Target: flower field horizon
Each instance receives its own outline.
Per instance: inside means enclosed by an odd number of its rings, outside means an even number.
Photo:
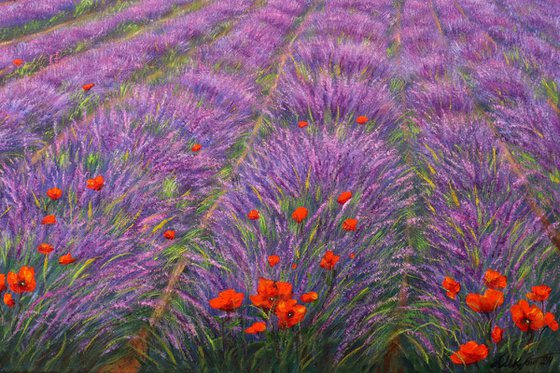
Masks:
[[[0,341],[0,372],[560,372],[559,305],[560,249],[560,2],[539,0],[166,0],[0,0]]]

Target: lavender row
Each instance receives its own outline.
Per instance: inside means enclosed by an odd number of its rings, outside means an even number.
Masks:
[[[196,97],[187,93],[170,94],[163,90],[138,89],[130,99],[109,112],[100,111],[88,129],[77,127],[75,133],[59,141],[39,163],[21,162],[18,167],[7,170],[2,177],[2,211],[9,211],[1,218],[3,227],[2,247],[8,248],[4,270],[13,270],[25,265],[33,266],[37,273],[37,289],[31,296],[20,300],[28,307],[22,317],[13,317],[13,339],[19,339],[22,346],[35,341],[46,345],[47,341],[63,342],[63,335],[73,335],[73,349],[108,358],[115,350],[124,347],[126,340],[113,341],[139,329],[152,310],[149,294],[154,294],[166,284],[167,272],[162,251],[167,245],[163,230],[173,229],[180,233],[188,228],[188,217],[194,214],[193,196],[203,192],[219,167],[220,148],[209,148],[196,155],[191,149],[193,144],[215,125],[211,118],[219,118],[226,130],[250,119],[245,115],[209,105],[198,107]],[[33,356],[30,351],[22,354],[10,354],[14,366],[38,369],[35,365],[46,356]],[[56,248],[47,271],[43,276],[41,253],[37,253],[37,246],[44,241]],[[98,192],[86,189],[87,179],[101,174],[105,180],[104,188]],[[55,186],[63,190],[63,198],[53,204],[45,195],[46,190]],[[68,252],[78,261],[66,268],[57,263],[59,256]],[[46,214],[56,215],[57,223],[52,227],[39,224]],[[52,342],[45,352],[54,356],[62,346]],[[129,325],[124,322],[125,316],[132,314],[137,316]],[[84,272],[72,282],[73,275],[83,267]],[[76,322],[86,329],[71,331]],[[100,361],[88,361],[91,368]],[[64,354],[72,354],[72,349],[64,349]],[[104,312],[99,311],[99,304],[104,304]]]
[[[192,63],[193,67],[175,81],[182,87],[186,87],[204,102],[208,94],[214,95],[232,110],[246,110],[252,119],[234,128],[230,126],[219,133],[209,128],[206,136],[208,140],[201,143],[203,147],[214,148],[217,142],[232,144],[240,142],[247,137],[254,125],[254,119],[262,109],[263,98],[249,105],[239,105],[240,93],[247,90],[238,85],[242,76],[252,81],[252,91],[260,91],[266,89],[258,84],[259,80],[273,69],[279,58],[278,54],[289,42],[289,38],[294,27],[309,5],[307,1],[292,2],[288,5],[284,1],[277,0],[268,2],[265,6],[244,19],[226,37],[211,45],[201,48]],[[205,301],[210,295],[207,291],[221,279],[215,271],[205,272],[205,267],[218,266],[215,255],[220,251],[202,251],[201,247],[206,244],[205,240],[200,241],[199,226],[193,226],[185,235],[186,240],[184,246],[191,249],[187,251],[172,247],[168,254],[172,259],[182,255],[190,258],[190,263],[180,281],[178,292],[180,300],[158,327],[158,333],[166,336],[164,343],[178,356],[188,356],[193,359],[197,352],[190,350],[191,343],[184,344],[185,340],[193,341],[218,328]],[[190,314],[183,309],[192,307],[194,303],[205,316],[203,320],[194,324]],[[220,176],[215,178],[214,191],[201,196],[209,198],[224,187],[223,180],[225,167],[220,172]],[[227,153],[228,159],[224,158],[224,165],[229,167],[239,155],[239,150]],[[164,356],[166,349],[156,344],[150,348],[151,354],[158,357]],[[191,221],[203,224],[207,208],[199,209],[199,216]],[[185,275],[192,272],[197,272],[197,278],[205,278],[200,282],[192,282],[192,276]],[[206,201],[201,199],[201,208]],[[214,65],[214,69],[203,68]],[[240,53],[243,58],[238,60]]]
[[[526,31],[491,3],[469,0],[460,2],[461,9],[471,21],[482,26],[480,32],[483,36],[485,31],[491,39],[501,44],[501,48],[505,49],[507,62],[519,67],[533,77],[541,75],[545,78],[559,81],[558,70],[560,66],[558,51],[544,40]],[[480,45],[480,41],[471,48],[474,51],[476,45]],[[486,50],[490,46],[485,46]],[[486,41],[490,38],[485,37]]]
[[[456,97],[458,92],[449,85],[443,85],[442,79],[446,74],[449,64],[446,45],[443,40],[439,37],[429,10],[429,3],[422,1],[405,1],[401,9],[400,24],[396,25],[396,38],[397,44],[395,60],[394,81],[399,83],[395,92],[400,103],[403,116],[399,123],[401,128],[398,133],[402,143],[400,147],[406,152],[403,157],[408,167],[414,171],[414,207],[415,213],[408,218],[407,245],[411,247],[407,261],[408,277],[401,290],[406,294],[406,303],[401,303],[399,324],[401,335],[395,340],[405,346],[398,354],[404,360],[415,361],[418,365],[417,369],[438,370],[434,367],[421,367],[426,362],[418,362],[417,355],[430,356],[430,361],[438,364],[441,371],[447,363],[448,357],[436,356],[443,351],[443,346],[436,346],[436,342],[442,339],[437,330],[431,327],[447,321],[437,319],[432,324],[430,318],[438,304],[437,300],[440,290],[440,282],[443,273],[447,274],[448,268],[441,268],[447,263],[454,263],[454,258],[438,251],[437,233],[430,237],[434,217],[439,211],[428,208],[430,199],[434,197],[434,177],[440,175],[426,164],[424,153],[431,145],[430,139],[422,138],[428,130],[437,134],[438,130],[444,132],[438,119],[447,110],[460,110],[467,105]],[[454,321],[452,314],[445,317]],[[417,325],[411,329],[407,325]]]
[[[206,301],[216,296],[215,289],[233,288],[248,294],[256,294],[259,277],[292,283],[295,298],[310,291],[317,292],[324,307],[309,305],[307,314],[301,326],[305,334],[327,334],[338,342],[333,365],[364,342],[367,351],[379,354],[384,350],[386,341],[375,337],[393,328],[391,315],[373,315],[382,308],[395,306],[397,289],[402,280],[404,256],[403,244],[390,228],[398,223],[396,214],[408,204],[402,197],[410,180],[398,162],[398,153],[379,140],[380,134],[376,131],[366,134],[358,130],[347,132],[344,139],[337,139],[326,133],[312,134],[283,126],[257,145],[237,174],[239,182],[232,183],[233,191],[227,193],[225,200],[211,221],[212,241],[201,245],[201,251],[212,253],[218,262],[209,273],[190,267],[186,274],[203,278],[206,286],[197,296]],[[335,267],[336,275],[331,289],[327,279],[330,273],[319,265],[327,250],[332,250],[339,259]],[[291,216],[298,207],[305,207],[308,217],[299,224]],[[344,191],[352,191],[352,199],[341,207],[336,198]],[[281,262],[272,269],[266,259],[272,255],[278,255]],[[357,219],[358,228],[343,228],[347,219]],[[258,221],[248,220],[247,213],[255,208],[259,214]],[[248,313],[249,322],[258,321],[257,314]],[[197,264],[196,255],[191,260]]]
[[[550,2],[517,0],[505,2],[501,0],[495,0],[494,3],[503,11],[507,12],[508,16],[512,18],[517,24],[528,32],[544,39],[549,43],[551,47],[556,48],[560,47],[560,33],[559,29],[560,25],[560,12],[559,3],[555,0]]]
[[[510,166],[503,148],[485,118],[475,111],[478,106],[468,85],[464,80],[460,54],[466,25],[445,16],[442,11],[443,3],[438,1],[435,14],[428,4],[407,2],[414,19],[408,24],[417,30],[409,32],[403,28],[403,35],[412,35],[418,31],[416,25],[426,25],[422,31],[429,35],[430,21],[432,22],[430,48],[436,51],[436,60],[428,52],[428,48],[419,50],[417,39],[411,47],[406,47],[407,39],[403,38],[403,47],[418,64],[411,78],[416,80],[407,93],[420,132],[417,149],[428,171],[424,176],[429,186],[428,201],[428,225],[425,236],[430,245],[431,260],[424,265],[425,283],[425,294],[419,298],[435,305],[422,310],[430,318],[434,318],[441,326],[441,332],[434,328],[422,330],[422,338],[428,342],[426,349],[439,359],[441,365],[451,369],[451,362],[444,350],[457,341],[461,343],[471,340],[483,341],[486,336],[476,329],[478,316],[460,314],[461,303],[448,298],[440,287],[445,275],[458,281],[466,292],[479,293],[482,289],[484,273],[490,268],[505,274],[508,279],[508,289],[525,288],[539,279],[544,267],[538,264],[549,243],[525,198],[525,192],[516,174]],[[512,304],[524,292],[511,290],[505,293],[505,304]],[[503,327],[507,321],[507,306],[497,312],[496,323]],[[437,20],[449,39],[438,33]],[[448,11],[453,5],[445,4]],[[416,50],[420,58],[414,59]]]
[[[268,63],[281,44],[286,43],[286,34],[293,24],[294,17],[301,15],[305,3],[300,1],[289,3],[275,0],[267,3],[266,7],[255,14],[252,20],[246,20],[225,38],[210,46],[204,46],[198,50],[197,57],[200,63],[207,66],[216,65],[225,70],[246,70],[249,74],[262,73],[263,68],[271,68]]]
[[[116,93],[119,89],[133,74],[159,58],[172,49],[185,50],[189,48],[195,39],[211,34],[211,30],[219,24],[240,13],[249,6],[249,2],[239,0],[229,3],[219,2],[207,6],[200,10],[167,21],[162,25],[135,37],[107,44],[49,66],[33,77],[28,77],[9,83],[0,90],[0,116],[2,123],[2,130],[17,134],[0,151],[2,158],[9,158],[27,148],[27,144],[39,141],[41,133],[46,133],[46,137],[58,132],[68,121],[81,116],[81,108],[92,102],[101,102],[110,95]],[[82,84],[96,84],[92,91],[83,92]]]
[[[176,7],[191,3],[193,0],[176,0],[169,2],[164,2],[153,0],[142,0],[112,14],[101,16],[91,21],[82,22],[57,29],[25,41],[13,43],[0,47],[0,70],[5,74],[15,73],[19,68],[13,65],[12,61],[19,59],[23,60],[25,64],[38,64],[42,66],[55,63],[59,61],[74,50],[82,51],[89,46],[94,46],[120,27],[136,24],[143,24],[167,14]]]
[[[75,0],[54,0],[44,1],[24,0],[2,6],[0,20],[0,36],[11,29],[15,29],[27,26],[33,22],[45,22],[50,20],[67,18],[81,13],[85,9],[92,9],[110,5],[118,0],[107,0],[103,1],[97,0],[93,1]]]
[[[384,23],[388,29],[390,2],[371,4],[364,10],[356,11],[356,6],[364,6],[359,2],[328,2],[322,11],[314,11],[304,22],[302,35],[294,44],[279,82],[272,109],[265,120],[271,126],[257,137],[248,157],[242,164],[232,181],[225,185],[226,194],[210,220],[208,231],[212,233],[211,239],[199,243],[201,252],[209,253],[215,262],[208,271],[189,265],[187,275],[204,279],[197,297],[203,304],[216,295],[216,289],[233,288],[248,294],[256,292],[258,277],[265,277],[292,283],[296,294],[316,290],[324,300],[324,312],[311,306],[301,328],[307,333],[325,333],[341,342],[336,359],[341,359],[360,340],[375,345],[374,326],[382,328],[379,317],[368,317],[384,303],[382,281],[393,279],[397,283],[402,272],[399,241],[389,229],[397,220],[397,212],[408,203],[401,197],[407,193],[408,176],[399,164],[399,156],[383,140],[383,124],[391,122],[382,111],[371,115],[381,124],[367,130],[352,124],[354,111],[367,106],[362,97],[357,98],[354,107],[349,107],[338,123],[322,122],[318,113],[310,118],[308,110],[312,97],[301,96],[302,105],[297,106],[284,103],[283,98],[296,94],[303,82],[294,77],[296,64],[312,63],[302,57],[308,55],[307,42],[322,37],[333,42],[340,38],[339,51],[326,51],[322,59],[313,58],[313,70],[309,69],[309,80],[318,79],[313,73],[322,69],[327,73],[333,64],[341,63],[341,78],[324,73],[325,81],[345,80],[350,90],[362,82],[351,73],[355,70],[354,57],[362,70],[367,71],[364,81],[374,80],[377,63],[384,63],[367,56],[368,46],[360,43],[377,35]],[[326,250],[333,250],[340,258],[333,287],[330,291],[324,277],[329,273],[318,266]],[[308,210],[307,218],[299,224],[292,219],[292,214],[299,205]],[[343,206],[336,202],[337,195],[350,189],[355,196]],[[355,27],[341,30],[347,34],[336,34],[334,25],[342,20]],[[357,218],[358,226],[356,230],[342,228],[343,220]],[[268,255],[278,255],[281,263],[271,269],[267,262]],[[248,220],[247,215],[252,208],[259,211],[257,220]],[[308,121],[308,127],[299,128],[294,118]],[[332,132],[337,125],[345,129],[338,137]],[[345,92],[341,93],[333,101],[346,100]],[[195,254],[188,257],[194,263],[200,262]],[[396,302],[391,296],[384,305]],[[252,320],[255,315],[244,315]],[[387,271],[394,274],[388,279]]]
[[[492,141],[492,132],[484,127],[485,123],[461,113],[449,113],[435,123],[423,124],[419,145],[425,148],[420,154],[436,173],[429,177],[432,191],[428,202],[429,212],[427,219],[425,238],[429,244],[429,258],[422,267],[424,285],[418,297],[421,306],[414,306],[416,312],[420,311],[424,316],[417,321],[419,325],[433,323],[418,330],[425,340],[430,341],[422,347],[445,369],[453,369],[448,355],[458,350],[460,345],[472,340],[478,343],[486,343],[490,329],[480,327],[484,320],[483,315],[472,311],[465,303],[465,295],[470,294],[485,294],[484,279],[488,270],[494,270],[507,277],[507,287],[503,291],[503,306],[492,313],[493,320],[492,327],[497,326],[507,330],[512,339],[517,334],[511,321],[509,309],[536,285],[540,285],[543,279],[558,276],[548,271],[555,259],[555,254],[550,248],[550,241],[535,218],[529,205],[524,199],[525,193],[496,141]],[[452,300],[442,286],[446,276],[458,282],[461,287],[460,295]],[[487,363],[492,363],[490,356]]]
[[[513,150],[516,158],[516,162],[523,162],[525,174],[519,176],[522,180],[529,179],[528,190],[539,190],[543,191],[539,204],[550,212],[557,219],[559,215],[556,202],[560,195],[554,178],[560,166],[560,152],[554,141],[560,134],[560,119],[555,112],[554,107],[538,92],[543,78],[533,81],[534,77],[524,74],[522,70],[515,69],[503,56],[509,51],[500,44],[488,50],[485,55],[471,58],[469,54],[464,54],[465,58],[463,69],[468,76],[468,84],[477,98],[477,105],[483,105],[491,110],[490,118],[498,133]],[[450,21],[443,21],[444,24],[459,24],[463,26],[455,33],[449,32],[450,38],[457,39],[463,35],[463,39],[456,41],[457,51],[469,50],[476,39],[480,40],[479,31],[474,31],[478,27],[454,8],[449,13],[443,2],[440,7],[442,14]],[[549,229],[545,222],[544,230]],[[486,66],[478,67],[481,62]]]
[[[411,195],[410,174],[402,163],[398,153],[387,141],[398,128],[401,110],[389,89],[394,67],[387,53],[390,45],[387,35],[396,17],[392,2],[363,3],[356,0],[326,3],[323,13],[315,13],[311,18],[311,25],[302,38],[295,43],[292,62],[287,65],[286,71],[279,83],[277,100],[273,113],[279,122],[287,123],[291,131],[302,131],[294,126],[296,120],[304,120],[310,123],[307,135],[321,143],[315,153],[332,175],[339,175],[337,167],[329,163],[331,154],[336,156],[336,164],[349,169],[346,175],[329,180],[325,174],[317,178],[316,190],[325,190],[323,205],[311,190],[292,194],[295,198],[312,200],[309,219],[326,226],[323,232],[314,233],[312,229],[320,225],[310,222],[305,224],[306,233],[326,236],[310,244],[301,239],[302,247],[309,245],[310,249],[302,259],[311,264],[308,273],[325,272],[316,266],[325,250],[330,249],[340,256],[342,265],[350,267],[349,277],[341,277],[335,288],[336,297],[331,297],[324,287],[324,279],[312,279],[307,286],[325,295],[328,306],[326,314],[335,313],[311,330],[335,336],[339,342],[333,364],[346,358],[348,353],[359,346],[370,358],[370,363],[382,358],[390,340],[379,335],[393,333],[398,323],[396,309],[401,285],[410,269],[406,258],[410,252],[402,235],[398,233],[406,222],[399,218],[415,202]],[[333,200],[344,190],[356,191],[355,197],[340,212]],[[366,181],[359,168],[360,163],[364,163],[364,171],[369,169],[378,182]],[[356,231],[347,231],[344,225],[345,219],[356,219],[359,223]],[[316,324],[321,318],[321,311],[310,309],[314,313],[311,322]],[[380,163],[368,163],[366,154],[372,154]],[[300,172],[295,172],[290,187],[297,183]],[[313,176],[322,166],[307,168]],[[350,273],[356,274],[356,283],[345,282],[353,277]],[[367,123],[359,122],[359,116],[367,116]],[[302,270],[295,275],[302,279],[305,275]],[[338,153],[332,148],[351,149]],[[390,310],[384,313],[375,313],[381,309]],[[289,149],[290,137],[284,146]]]
[[[341,3],[327,3],[324,13],[318,13],[312,16],[310,29],[305,34],[306,38],[296,42],[294,49],[294,63],[289,63],[279,85],[278,101],[274,113],[292,123],[302,120],[307,120],[321,127],[351,122],[360,115],[366,115],[370,120],[370,126],[379,126],[383,132],[390,133],[395,127],[398,114],[389,91],[388,77],[391,66],[386,54],[385,34],[388,28],[387,22],[392,8],[389,4],[370,5],[371,11],[342,11],[344,5],[353,10],[357,2]]]
[[[520,32],[509,41],[501,40],[493,54],[489,54],[485,61],[490,67],[475,75],[474,83],[479,85],[479,90],[491,88],[495,92],[499,90],[512,92],[512,100],[501,100],[497,93],[481,95],[485,103],[493,108],[492,117],[497,130],[507,143],[513,147],[515,153],[521,153],[517,158],[524,167],[523,170],[532,188],[542,191],[538,196],[543,206],[550,209],[556,221],[560,215],[556,206],[560,196],[559,186],[560,152],[555,140],[560,136],[560,118],[558,114],[557,63],[554,57],[554,48],[549,46],[547,50],[551,53],[534,53],[534,38],[528,39],[526,33]],[[530,56],[531,65],[528,69],[527,64],[517,60],[511,52],[512,49],[520,51],[524,60]],[[479,6],[491,19],[496,9],[489,7],[485,8]],[[504,22],[504,29],[513,28],[512,24]],[[491,87],[492,82],[499,82],[500,86]],[[502,55],[511,56],[505,60],[501,58]],[[468,12],[473,8],[467,7]],[[508,65],[513,65],[516,69]]]
[[[184,79],[198,88],[191,93],[181,90],[173,95],[175,84],[166,85],[156,89],[137,87],[130,98],[107,113],[100,109],[94,122],[85,131],[79,122],[75,131],[66,132],[68,137],[54,144],[55,155],[49,156],[26,173],[46,184],[56,175],[54,182],[68,181],[62,187],[70,189],[84,185],[88,172],[105,174],[108,181],[105,188],[110,194],[96,200],[102,204],[93,214],[92,221],[102,216],[103,222],[96,221],[96,226],[109,229],[111,223],[121,227],[111,238],[99,239],[112,245],[92,251],[92,244],[82,249],[80,243],[76,243],[76,256],[82,260],[94,254],[99,256],[90,278],[85,278],[67,295],[57,293],[44,313],[45,319],[38,322],[26,339],[52,338],[67,332],[70,325],[87,320],[92,333],[100,333],[93,341],[91,333],[79,337],[79,349],[91,349],[90,342],[96,347],[102,346],[115,338],[116,330],[132,329],[125,333],[134,333],[144,324],[156,302],[144,294],[151,294],[155,297],[165,285],[167,270],[164,257],[157,254],[166,246],[160,232],[171,227],[180,234],[194,228],[196,202],[208,193],[216,174],[227,158],[227,152],[235,140],[233,134],[241,132],[249,124],[255,103],[254,88],[243,76],[213,73],[214,81],[228,82],[225,92],[220,85],[208,85],[201,70],[198,77],[187,71]],[[38,171],[56,159],[77,160],[97,158],[86,152],[74,153],[75,143],[93,147],[102,159],[94,170],[80,168],[66,172],[56,167],[49,177]],[[50,326],[46,331],[42,329],[48,321],[60,314],[61,304],[68,304],[72,312],[63,324]],[[80,237],[93,239],[98,232],[89,233],[89,229],[72,221],[72,229],[81,228]],[[139,317],[132,325],[121,325],[126,314],[132,312]],[[109,312],[99,315],[95,305],[101,303],[110,304]],[[201,314],[200,322],[204,322],[205,309],[199,310],[194,303],[193,314]],[[193,153],[192,146],[195,142],[203,145],[199,153]],[[143,179],[127,179],[128,174],[143,174]],[[121,347],[121,343],[104,352],[109,355]],[[136,285],[140,290],[121,294],[120,289],[133,289]],[[31,199],[24,203],[10,200],[10,205],[29,205]],[[79,309],[73,309],[83,297],[93,302],[80,303]],[[126,256],[120,257],[123,246],[129,248]],[[250,20],[259,14],[248,13],[245,19]],[[24,185],[23,180],[16,180],[13,185]],[[70,234],[60,238],[63,244]],[[78,212],[74,211],[66,214],[77,216]],[[79,133],[77,140],[71,133]],[[30,190],[42,189],[34,185]],[[238,92],[247,92],[241,98]],[[119,169],[119,175],[110,172]],[[33,194],[26,191],[27,199]],[[239,26],[246,28],[246,22]],[[119,284],[116,290],[112,284]]]

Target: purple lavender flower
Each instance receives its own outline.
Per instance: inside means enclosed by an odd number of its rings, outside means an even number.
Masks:
[[[27,63],[40,59],[44,59],[46,64],[52,64],[57,62],[67,55],[69,50],[73,49],[80,43],[86,42],[92,45],[106,37],[118,27],[130,22],[143,23],[151,19],[157,18],[167,13],[176,6],[190,3],[192,0],[176,0],[168,2],[162,2],[158,0],[144,0],[113,14],[96,18],[90,22],[74,24],[57,29],[28,40],[13,42],[0,48],[0,69],[6,73],[14,71],[16,67],[12,65],[12,61],[17,58],[22,59]]]

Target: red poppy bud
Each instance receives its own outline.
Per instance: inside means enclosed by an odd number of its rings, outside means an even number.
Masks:
[[[245,329],[245,333],[250,334],[255,334],[264,332],[266,329],[266,324],[263,322],[255,322],[249,327]]]
[[[352,192],[348,191],[343,191],[338,197],[337,202],[342,205],[343,205],[352,198]]]
[[[60,199],[62,195],[62,191],[58,188],[54,187],[54,188],[49,189],[46,194],[52,201]]]
[[[301,295],[300,300],[304,303],[308,303],[315,302],[318,298],[318,294],[315,292],[309,292]]]
[[[273,267],[279,263],[280,261],[280,257],[277,255],[272,255],[268,257],[268,262],[271,267]]]
[[[87,180],[87,188],[95,191],[99,191],[103,189],[104,185],[104,180],[103,176],[99,175],[95,177],[95,178]]]
[[[503,328],[502,330],[499,326],[495,326],[492,331],[491,334],[492,341],[496,344],[500,343],[503,337]]]
[[[56,217],[53,215],[46,215],[42,220],[41,224],[46,225],[52,225],[56,224]]]
[[[38,250],[41,254],[45,254],[46,255],[50,253],[54,250],[54,247],[50,245],[45,243],[42,243],[38,245]]]
[[[368,118],[365,116],[359,116],[356,118],[356,122],[361,125],[363,125],[367,123],[368,122]]]
[[[5,293],[4,296],[3,300],[6,305],[10,308],[12,308],[15,304],[15,302],[11,293]]]
[[[72,257],[70,253],[67,253],[59,258],[59,263],[62,265],[67,265],[72,263],[76,261],[76,259]]]
[[[358,220],[353,218],[348,218],[350,219],[347,219],[343,222],[342,227],[345,231],[355,231],[357,227]]]
[[[163,234],[164,237],[169,240],[173,240],[175,237],[175,231],[173,230],[166,230]]]
[[[298,223],[300,223],[305,219],[307,218],[308,214],[308,210],[304,207],[297,207],[292,214],[292,219]]]
[[[259,211],[254,209],[252,211],[251,209],[247,215],[248,219],[253,220],[258,220],[260,217]]]

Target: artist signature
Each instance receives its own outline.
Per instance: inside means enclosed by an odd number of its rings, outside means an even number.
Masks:
[[[536,356],[521,360],[516,361],[512,361],[508,359],[499,359],[495,360],[491,365],[492,368],[510,368],[515,369],[511,371],[520,371],[524,368],[528,369],[527,371],[538,373],[534,370],[536,366],[550,366],[555,356],[560,358],[560,354],[548,354],[546,355]]]

